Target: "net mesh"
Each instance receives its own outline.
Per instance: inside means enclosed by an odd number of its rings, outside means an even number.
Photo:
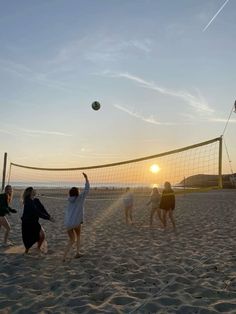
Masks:
[[[189,188],[190,190],[217,187],[219,180],[219,147],[220,137],[212,140],[172,151],[128,161],[105,165],[91,166],[79,168],[65,168],[61,169],[45,168],[29,167],[13,163],[10,164],[8,184],[12,184],[15,188],[23,189],[28,186],[32,186],[42,189],[53,190],[58,188],[68,190],[69,187],[74,186],[82,187],[85,183],[81,172],[85,172],[88,176],[93,190],[99,191],[101,195],[110,191],[118,191],[128,187],[141,190],[150,189],[154,186],[162,187],[165,181],[169,181],[177,189],[182,189]]]

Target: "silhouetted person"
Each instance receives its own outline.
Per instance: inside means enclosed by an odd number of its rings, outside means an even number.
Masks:
[[[9,215],[12,213],[16,213],[17,211],[9,206],[10,202],[11,202],[12,196],[13,191],[11,185],[7,185],[4,190],[4,193],[0,194],[0,228],[1,226],[5,228],[4,242],[4,246],[14,245],[13,244],[11,241],[8,241],[8,238],[10,231],[11,228],[9,223],[6,217],[7,213]]]
[[[148,201],[147,205],[151,204],[152,208],[151,206],[150,221],[150,227],[152,227],[153,221],[153,217],[156,212],[157,214],[162,225],[163,225],[163,220],[161,216],[160,201],[160,194],[157,187],[154,187],[151,194],[149,202]]]
[[[129,221],[132,225],[133,221],[133,207],[134,201],[133,194],[131,192],[129,186],[128,188],[127,186],[126,191],[123,197],[123,202],[125,214],[125,220],[126,224],[129,224]]]
[[[162,192],[161,200],[160,203],[160,207],[163,211],[163,220],[164,228],[166,228],[167,222],[167,214],[171,221],[174,229],[176,228],[175,221],[173,215],[173,211],[175,208],[175,195],[170,183],[169,182],[165,182],[163,191]]]

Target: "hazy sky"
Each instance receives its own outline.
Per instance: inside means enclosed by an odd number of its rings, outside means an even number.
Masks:
[[[236,57],[236,25],[235,20],[236,0],[229,0],[218,15],[207,25],[226,1],[222,0],[45,0],[32,1],[28,0],[0,0],[0,105],[1,127],[0,125],[1,159],[4,151],[8,152],[10,160],[22,164],[37,166],[84,166],[136,158],[185,146],[220,136],[236,97]],[[226,139],[234,170],[236,169],[236,114],[233,114],[226,135]],[[91,110],[91,103],[98,99],[102,107],[98,112]],[[226,163],[225,172],[229,170]]]

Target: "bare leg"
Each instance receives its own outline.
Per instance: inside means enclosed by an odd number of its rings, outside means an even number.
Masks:
[[[133,208],[132,205],[129,209],[129,214],[130,222],[133,223],[133,219],[132,212]]]
[[[63,256],[63,261],[65,261],[67,256],[67,255],[72,247],[75,241],[75,238],[74,229],[69,229],[71,230],[67,230],[67,233],[69,237],[69,241],[67,245],[66,249]]]
[[[129,210],[126,206],[125,209],[125,221],[127,225],[128,223],[128,210]]]
[[[157,208],[157,214],[162,226],[164,227],[164,224],[162,216],[162,210],[159,208]]]
[[[150,227],[152,227],[153,221],[153,217],[156,210],[156,208],[152,208],[151,210],[150,217]]]
[[[176,226],[173,214],[173,210],[169,210],[168,213],[169,211],[169,217],[172,223],[174,230],[176,230]]]
[[[167,215],[167,210],[163,210],[163,224],[165,229],[167,225],[166,217]]]
[[[43,229],[41,229],[40,232],[40,237],[38,243],[38,250],[40,250],[43,243],[45,239],[45,233]]]
[[[81,256],[79,252],[80,248],[80,241],[81,229],[81,225],[77,226],[79,227],[74,228],[74,230],[76,234],[77,237],[76,242],[76,253],[75,257],[79,257]]]
[[[0,217],[0,225],[4,227],[6,229],[4,237],[4,244],[7,244],[9,234],[11,227],[10,229],[10,225],[7,219],[5,218],[7,217]]]

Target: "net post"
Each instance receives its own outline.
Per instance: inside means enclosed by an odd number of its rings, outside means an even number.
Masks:
[[[221,190],[223,187],[222,172],[222,143],[223,139],[222,135],[219,139],[219,154],[218,169],[218,186]]]
[[[10,165],[8,175],[7,183],[9,186],[11,175],[12,164],[10,162]]]
[[[6,173],[7,159],[7,154],[5,151],[4,156],[3,166],[2,181],[2,189],[1,189],[3,192],[5,185]]]

